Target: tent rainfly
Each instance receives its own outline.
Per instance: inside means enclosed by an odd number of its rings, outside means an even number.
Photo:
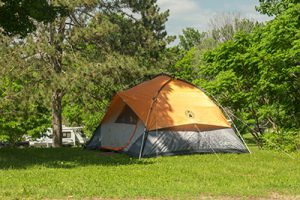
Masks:
[[[149,157],[161,155],[169,155],[199,153],[215,153],[219,152],[238,153],[247,153],[249,152],[241,137],[238,137],[219,107],[201,90],[195,86],[183,80],[177,79],[167,75],[158,75],[152,79],[144,82],[124,91],[119,92],[114,96],[110,105],[104,117],[85,148],[90,149],[100,149],[124,152],[133,157]]]

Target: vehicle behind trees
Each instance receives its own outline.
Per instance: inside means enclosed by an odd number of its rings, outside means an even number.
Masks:
[[[83,127],[69,127],[63,126],[62,131],[62,142],[63,146],[70,146],[68,147],[75,146],[84,146],[88,139],[85,135],[82,130]],[[53,147],[53,139],[52,141],[53,136],[53,132],[52,128],[48,128],[46,132],[41,135],[43,136],[35,140],[30,141],[29,143],[31,147]]]

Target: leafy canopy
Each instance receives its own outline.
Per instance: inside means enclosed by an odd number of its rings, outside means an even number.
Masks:
[[[19,80],[20,89],[18,98],[12,95],[12,105],[22,102],[29,102],[21,108],[7,107],[7,112],[15,113],[13,119],[6,115],[5,124],[8,124],[18,118],[23,120],[27,116],[25,108],[30,104],[38,114],[50,117],[49,111],[55,102],[61,110],[63,115],[63,123],[67,125],[84,125],[87,131],[92,132],[99,124],[101,118],[110,99],[116,91],[129,87],[142,80],[147,74],[156,73],[161,70],[162,63],[169,63],[164,50],[169,41],[165,28],[168,12],[160,12],[155,0],[132,1],[128,0],[101,1],[95,0],[73,1],[64,0],[60,1],[53,1],[51,5],[66,7],[68,11],[67,15],[59,15],[50,24],[36,23],[36,30],[25,38],[20,40],[9,39],[1,44],[0,57],[1,76],[7,81],[8,85],[15,84],[16,80]],[[61,99],[53,102],[53,93],[60,91]],[[22,130],[19,135],[26,133],[25,125],[20,123],[16,126]],[[8,98],[6,91],[0,98],[3,99]],[[37,105],[42,105],[44,109],[35,109]],[[10,86],[5,86],[3,91],[10,90]],[[10,131],[2,131],[9,136]],[[49,126],[49,121],[45,120],[45,124]],[[15,112],[18,108],[21,112]],[[32,117],[37,116],[32,113]]]
[[[271,128],[275,130],[279,127],[290,128],[294,127],[299,129],[299,124],[300,114],[298,105],[300,104],[299,94],[300,58],[300,22],[299,18],[300,14],[300,5],[298,4],[290,8],[263,27],[258,28],[250,34],[240,33],[236,34],[233,40],[226,42],[215,49],[205,54],[204,59],[204,64],[200,65],[200,77],[197,82],[217,97],[223,105],[227,106],[247,122],[254,125],[254,128],[261,133],[267,128]]]
[[[286,10],[291,6],[293,6],[293,4],[299,3],[299,0],[259,0],[260,5],[256,7],[256,10],[261,13],[263,14],[267,14],[269,16],[276,16],[280,14]]]
[[[3,29],[5,34],[12,36],[15,35],[20,35],[23,37],[37,29],[36,28],[36,22],[42,22],[47,23],[53,21],[56,17],[60,15],[64,15],[67,13],[67,9],[62,6],[57,6],[49,5],[48,0],[0,0],[0,25]]]

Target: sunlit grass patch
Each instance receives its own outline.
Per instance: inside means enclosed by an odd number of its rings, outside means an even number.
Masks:
[[[271,194],[300,195],[300,154],[293,154],[294,160],[282,153],[251,148],[253,154],[202,154],[151,158],[139,160],[122,154],[105,155],[98,151],[88,151],[77,148],[62,148],[60,149],[0,149],[0,199],[27,198],[37,199],[46,198],[66,198],[71,197],[76,199],[87,198],[178,198],[193,198],[201,196],[232,197],[266,197]]]

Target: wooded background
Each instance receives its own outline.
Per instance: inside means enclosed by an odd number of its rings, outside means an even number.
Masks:
[[[1,29],[0,48],[0,141],[7,141],[13,144],[21,140],[24,134],[38,137],[47,127],[54,127],[54,146],[61,146],[61,125],[76,126],[83,126],[86,133],[90,136],[98,125],[112,96],[118,91],[128,88],[159,73],[164,72],[191,82],[207,91],[208,95],[215,98],[231,116],[242,133],[251,133],[258,143],[264,147],[273,148],[281,147],[289,151],[299,150],[300,141],[300,77],[300,3],[296,0],[259,0],[260,5],[256,8],[258,12],[275,17],[267,23],[260,23],[230,14],[217,17],[211,20],[211,30],[204,32],[191,28],[184,29],[179,37],[179,44],[175,46],[168,45],[176,38],[167,34],[165,27],[169,12],[161,12],[155,0],[115,0],[111,1],[101,0],[57,0],[47,1],[17,0],[13,1],[3,0],[0,3],[0,23]]]

